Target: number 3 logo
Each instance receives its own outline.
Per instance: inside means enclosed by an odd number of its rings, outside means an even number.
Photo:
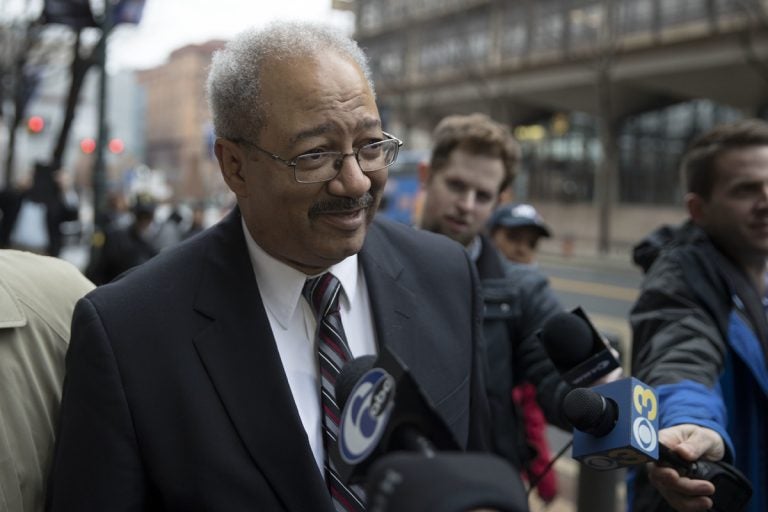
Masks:
[[[633,389],[633,403],[636,411],[651,421],[655,420],[657,413],[657,401],[656,396],[653,390],[649,388],[645,388],[640,385],[635,385]],[[649,409],[647,413],[643,412],[647,409]]]

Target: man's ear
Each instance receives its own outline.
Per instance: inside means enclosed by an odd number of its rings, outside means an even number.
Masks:
[[[226,184],[235,195],[239,197],[247,196],[247,189],[244,177],[244,168],[246,156],[239,145],[227,139],[221,138],[217,138],[214,144],[214,152],[218,161],[222,175]]]
[[[705,202],[701,196],[695,193],[687,193],[684,198],[684,201],[689,215],[695,224],[701,224],[704,216]]]

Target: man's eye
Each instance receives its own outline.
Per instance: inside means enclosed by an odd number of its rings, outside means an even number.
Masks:
[[[465,189],[463,183],[454,181],[448,181],[446,184],[449,190],[456,192],[463,192]]]
[[[296,166],[301,170],[313,170],[323,166],[333,161],[337,154],[331,152],[321,151],[313,152],[302,153],[303,154],[296,158]]]
[[[312,149],[302,153],[299,157],[299,158],[308,157],[316,157],[316,156],[325,154],[329,151],[323,148],[314,148]]]
[[[490,194],[484,193],[478,193],[477,196],[477,200],[482,203],[486,203],[491,201],[494,197]]]

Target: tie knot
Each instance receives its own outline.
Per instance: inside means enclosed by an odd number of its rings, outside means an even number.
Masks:
[[[339,310],[338,297],[340,286],[339,280],[332,273],[328,272],[315,278],[307,279],[303,288],[302,294],[309,303],[318,319],[326,316],[330,313],[334,313]]]

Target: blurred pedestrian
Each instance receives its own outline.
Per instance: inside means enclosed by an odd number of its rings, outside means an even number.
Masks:
[[[36,512],[42,510],[46,476],[53,450],[54,431],[64,373],[64,360],[69,341],[71,317],[76,301],[94,287],[74,266],[62,260],[15,250],[0,250],[0,508],[4,512]]]
[[[754,493],[746,511],[765,512],[768,508],[768,327],[766,316],[766,264],[768,260],[768,123],[760,120],[746,120],[719,126],[695,140],[685,154],[682,165],[689,218],[682,226],[660,228],[634,250],[635,261],[646,271],[640,295],[630,314],[633,331],[633,373],[656,389],[659,397],[659,441],[686,460],[726,460],[736,465],[751,481]],[[635,512],[676,510],[702,511],[711,509],[714,486],[709,481],[682,477],[671,467],[650,465],[648,471],[640,470],[630,486],[630,501]]]
[[[48,166],[37,163],[31,183],[19,186],[6,188],[0,195],[0,247],[24,250],[58,257],[62,247],[62,237],[61,224],[78,220],[79,216],[77,195],[70,186],[63,170],[52,169]]]
[[[551,230],[537,211],[532,205],[521,203],[512,203],[499,206],[491,216],[488,225],[490,236],[496,248],[509,260],[515,263],[532,265],[536,263],[537,250],[540,239],[551,237]]]
[[[18,216],[24,196],[29,185],[18,185],[12,184],[5,187],[0,193],[0,248],[8,248],[11,244],[11,235],[14,231],[16,227]],[[39,227],[38,232],[34,237],[42,239],[35,244],[42,248],[47,243],[42,229],[44,221],[44,212],[40,212],[40,220],[34,224]]]
[[[177,204],[173,203],[170,206],[170,210],[166,217],[158,225],[154,235],[153,243],[158,251],[164,250],[174,246],[180,242],[184,237],[185,228],[184,227],[184,218]]]
[[[129,204],[124,193],[119,190],[113,190],[107,194],[107,210],[105,213],[105,225],[107,229],[117,229],[129,226],[133,221],[134,217]]]
[[[519,147],[506,127],[481,114],[448,116],[439,122],[433,133],[433,147],[430,163],[422,165],[421,176],[424,198],[420,228],[446,235],[463,245],[474,263],[480,276],[484,303],[484,336],[487,346],[487,391],[492,412],[494,450],[509,460],[518,470],[527,472],[532,482],[541,475],[532,473],[530,463],[535,457],[528,442],[524,420],[513,400],[513,387],[524,382],[535,384],[548,419],[555,424],[566,428],[568,424],[561,415],[560,403],[569,386],[562,381],[535,334],[545,321],[563,310],[545,278],[533,267],[511,264],[495,249],[490,239],[482,233],[498,202],[500,192],[511,183],[519,158]],[[550,501],[554,496],[554,480],[548,480],[540,490],[542,498]]]
[[[91,250],[91,258],[85,272],[86,276],[98,285],[109,282],[119,275],[132,268],[144,263],[155,256],[158,252],[155,243],[154,217],[156,205],[155,201],[149,194],[141,193],[135,196],[131,209],[133,216],[133,221],[128,225],[111,227],[102,232],[95,233]]]
[[[186,231],[184,232],[183,239],[191,238],[201,232],[205,229],[205,209],[203,205],[194,205],[192,212],[192,216],[190,224]]]
[[[328,455],[336,448],[340,404],[335,402],[335,379],[347,360],[386,349],[401,359],[462,448],[483,449],[487,444],[487,404],[482,384],[482,351],[476,277],[463,250],[448,240],[373,216],[402,141],[383,131],[366,58],[358,46],[345,35],[310,23],[276,23],[235,36],[213,59],[207,84],[216,133],[215,152],[224,181],[237,198],[237,206],[221,222],[89,294],[76,306],[48,504],[48,511],[103,510],[312,511],[363,510],[365,497],[342,483]]]

